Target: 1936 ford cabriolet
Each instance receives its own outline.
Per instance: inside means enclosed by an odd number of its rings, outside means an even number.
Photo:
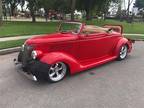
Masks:
[[[68,73],[70,74],[74,74],[87,69],[100,65],[113,60],[122,60],[126,58],[128,53],[130,53],[132,48],[132,42],[122,36],[123,29],[122,26],[107,25],[102,27],[100,27],[93,25],[87,25],[83,23],[77,22],[65,22],[61,23],[59,28],[59,32],[53,34],[49,34],[31,38],[26,41],[22,47],[17,60],[16,64],[19,64],[23,71],[25,73],[33,78],[33,80],[37,81],[38,79],[45,78],[50,82],[57,82],[63,79]]]

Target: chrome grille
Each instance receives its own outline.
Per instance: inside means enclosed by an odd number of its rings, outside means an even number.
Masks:
[[[22,63],[23,67],[26,67],[31,60],[32,60],[31,55],[32,50],[33,50],[32,46],[25,45],[24,48],[24,50],[22,52]]]

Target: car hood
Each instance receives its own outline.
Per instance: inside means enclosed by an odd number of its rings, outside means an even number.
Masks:
[[[37,36],[35,36],[31,38],[26,41],[26,44],[33,44],[46,43],[55,42],[66,41],[75,40],[77,37],[78,36],[73,34],[67,33],[57,33],[53,34],[49,34]]]

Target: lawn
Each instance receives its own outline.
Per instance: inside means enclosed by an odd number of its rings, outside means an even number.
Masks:
[[[34,23],[28,22],[4,22],[2,27],[0,27],[0,37],[15,36],[29,35],[40,34],[50,33],[55,32],[58,27],[58,24],[60,23],[54,22],[47,22],[49,23],[43,22],[38,22]],[[143,31],[144,25],[144,23],[135,23],[131,24],[124,22],[122,22],[114,20],[109,20],[103,21],[97,20],[93,20],[91,21],[83,21],[86,22],[88,24],[94,24],[99,26],[107,24],[114,24],[123,25],[124,29],[124,33],[129,33],[144,34],[144,29]]]
[[[139,34],[144,34],[144,28],[143,30],[144,26],[144,22],[135,22],[131,24],[130,23],[122,22],[115,20],[110,20],[102,21],[98,20],[94,20],[92,21],[87,21],[88,24],[93,24],[101,26],[107,24],[122,25],[124,29],[124,33]]]
[[[51,33],[55,31],[58,26],[58,23],[52,22],[47,23],[39,22],[34,23],[28,22],[4,22],[2,26],[0,28],[0,37],[9,37],[14,36],[29,35],[40,34]]]
[[[5,22],[4,21],[3,26],[0,27],[0,37],[7,37],[16,36],[29,35],[40,34],[51,33],[55,32],[58,27],[59,22],[47,22],[49,23],[41,22],[32,23],[30,22]],[[97,20],[94,20],[90,21],[82,21],[85,22],[88,24],[93,24],[99,26],[105,25],[106,24],[123,25],[124,29],[124,33],[129,33],[140,34],[144,34],[144,29],[143,31],[144,25],[144,23],[134,23],[130,24],[125,22],[122,22],[114,20],[109,20],[103,21]],[[0,49],[10,48],[20,46],[24,43],[25,40],[23,39],[19,40],[17,40],[2,42],[0,42]],[[139,37],[135,36],[127,36],[128,38],[133,39],[143,39],[144,41],[144,36]]]
[[[25,39],[20,39],[22,40],[15,40],[3,42],[0,42],[0,50],[3,49],[9,48],[16,47],[20,46],[24,43]]]

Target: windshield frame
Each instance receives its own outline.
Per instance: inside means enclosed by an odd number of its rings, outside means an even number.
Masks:
[[[67,24],[75,24],[79,25],[79,29],[77,33],[75,32],[70,32],[73,34],[80,34],[81,30],[83,26],[84,25],[80,22],[73,22],[63,21],[65,22],[61,22],[58,29],[59,32],[63,32],[61,30],[62,24],[66,23]]]

